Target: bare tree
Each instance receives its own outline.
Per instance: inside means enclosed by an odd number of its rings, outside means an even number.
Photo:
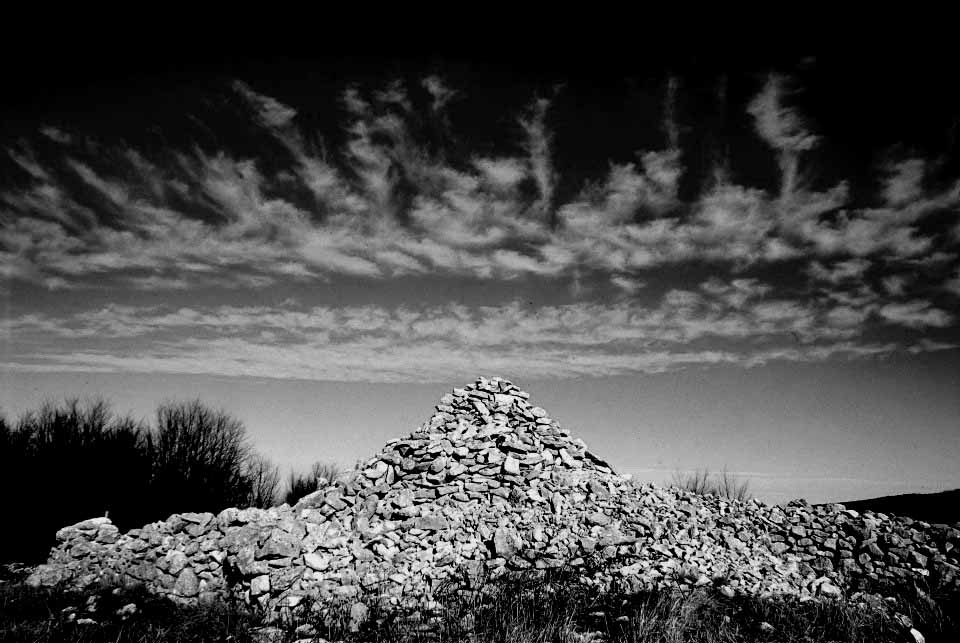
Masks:
[[[246,475],[249,487],[249,496],[246,504],[253,507],[264,508],[272,507],[276,504],[280,485],[280,479],[279,468],[267,458],[258,454],[254,454],[248,460],[246,467]]]
[[[44,401],[38,410],[28,412],[21,417],[18,423],[18,431],[30,436],[32,444],[38,449],[61,449],[65,451],[90,445],[100,440],[111,419],[112,414],[108,403],[101,398],[91,398],[83,402],[76,396],[65,400],[59,404],[51,400]]]
[[[156,430],[149,436],[148,447],[154,468],[153,482],[156,500],[173,511],[218,511],[229,506],[243,505],[248,498],[249,489],[245,466],[252,455],[243,423],[223,410],[214,410],[197,400],[182,402],[166,402],[158,408]]]

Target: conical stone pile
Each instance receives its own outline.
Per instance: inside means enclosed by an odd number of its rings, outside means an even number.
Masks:
[[[30,579],[34,585],[110,583],[139,584],[183,603],[204,602],[231,595],[273,611],[300,605],[321,605],[331,599],[428,604],[440,583],[460,582],[467,585],[514,570],[568,567],[582,570],[582,582],[632,591],[686,585],[718,584],[723,592],[835,597],[853,589],[925,576],[956,585],[960,530],[876,514],[859,515],[840,506],[812,507],[800,501],[782,508],[697,495],[678,489],[636,484],[620,476],[530,401],[529,396],[504,379],[483,379],[443,397],[429,421],[405,438],[392,440],[349,479],[338,481],[302,499],[294,508],[226,510],[217,515],[188,513],[121,534],[107,519],[94,519],[62,530],[48,564],[40,566]]]

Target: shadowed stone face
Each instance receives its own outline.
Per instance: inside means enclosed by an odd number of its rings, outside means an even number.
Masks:
[[[179,575],[174,586],[173,591],[176,595],[183,597],[193,597],[197,595],[199,591],[199,581],[196,575],[191,568],[185,568]]]

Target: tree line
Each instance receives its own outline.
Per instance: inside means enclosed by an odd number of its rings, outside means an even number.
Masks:
[[[116,414],[106,400],[70,398],[60,402],[49,401],[10,422],[0,414],[0,488],[6,493],[4,528],[0,530],[0,561],[37,562],[45,557],[59,528],[92,517],[107,515],[122,531],[184,512],[218,512],[227,507],[271,507],[282,501],[291,504],[317,488],[320,477],[329,481],[342,473],[333,465],[316,464],[308,473],[291,472],[284,489],[278,467],[252,447],[244,423],[224,410],[212,408],[199,400],[165,402],[158,406],[153,423]]]

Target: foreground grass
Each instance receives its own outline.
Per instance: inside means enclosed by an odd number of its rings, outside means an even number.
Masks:
[[[295,618],[274,627],[263,628],[255,615],[227,604],[187,609],[142,593],[105,589],[84,594],[29,589],[15,580],[0,584],[0,640],[37,642],[72,641],[121,643],[305,641],[459,641],[509,643],[692,642],[715,643],[758,641],[785,642],[916,642],[908,627],[885,611],[845,604],[724,597],[712,588],[683,592],[661,592],[634,596],[598,595],[563,579],[521,577],[489,584],[477,592],[447,594],[440,599],[447,609],[444,617],[433,621],[419,613],[387,614],[371,610],[364,623],[351,626],[350,605],[331,605],[324,621],[317,617]],[[898,609],[929,642],[960,640],[960,602],[955,595],[932,599],[915,591],[902,597]],[[132,603],[138,607],[134,614],[123,612]]]

